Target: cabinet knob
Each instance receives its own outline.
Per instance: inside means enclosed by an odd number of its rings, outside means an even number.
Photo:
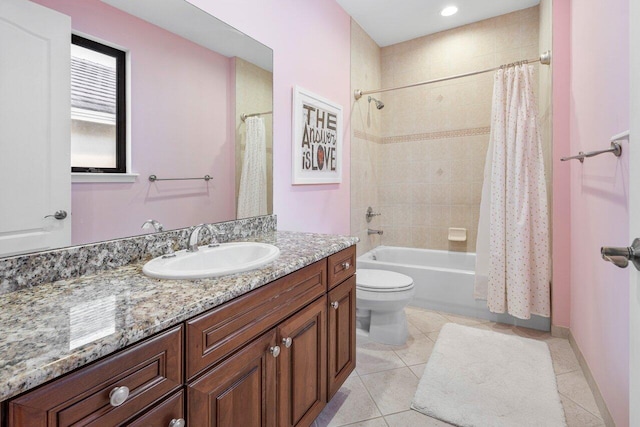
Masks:
[[[343,261],[342,266],[344,270],[348,270],[350,268],[351,264],[348,262],[344,262]]]
[[[337,301],[335,301],[330,304],[332,308],[337,309],[338,309],[339,305],[339,302]]]
[[[274,358],[276,358],[279,356],[280,352],[280,347],[278,346],[273,346],[269,348],[269,351]]]
[[[180,418],[181,419],[172,419],[169,423],[168,427],[184,427],[186,424],[184,419]]]
[[[282,342],[283,344],[286,348],[290,348],[292,344],[292,338],[290,337],[285,337],[287,338],[282,338]]]
[[[110,404],[114,407],[120,406],[125,402],[129,395],[129,391],[128,387],[124,386],[119,386],[121,387],[116,387],[111,391],[109,395],[110,399]]]

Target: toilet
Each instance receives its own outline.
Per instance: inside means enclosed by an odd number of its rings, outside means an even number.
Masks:
[[[356,328],[361,333],[368,334],[369,338],[373,341],[391,345],[403,345],[406,341],[408,334],[408,328],[404,308],[414,296],[414,286],[413,279],[406,275],[386,270],[368,269],[357,269],[356,276]]]

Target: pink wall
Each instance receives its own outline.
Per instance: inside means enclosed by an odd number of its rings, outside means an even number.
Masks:
[[[227,98],[232,98],[233,87],[230,83],[231,61],[227,58],[95,0],[36,0],[37,2],[72,16],[72,29],[108,41],[129,49],[131,62],[132,171],[141,174],[135,183],[127,184],[105,183],[94,184],[78,183],[72,185],[72,241],[76,244],[140,234],[140,226],[147,218],[155,218],[171,229],[207,222],[227,220],[235,218],[234,134],[229,132],[230,112]],[[164,178],[212,175],[213,181],[156,182],[151,184],[146,178],[152,173]]]
[[[285,230],[337,233],[349,233],[350,173],[350,110],[351,101],[350,84],[350,18],[335,1],[321,0],[188,0],[194,4],[268,46],[274,50],[274,213],[278,215],[278,228]],[[343,106],[344,110],[343,125],[343,179],[341,184],[310,186],[293,186],[291,178],[291,139],[292,89],[296,84]]]
[[[554,212],[554,290],[570,296],[570,325],[572,333],[588,364],[617,426],[628,426],[629,388],[629,273],[603,261],[598,251],[602,245],[625,246],[629,244],[628,183],[628,144],[624,142],[622,158],[618,159],[610,155],[589,159],[582,164],[576,161],[554,165],[554,201],[558,202]],[[625,0],[581,0],[568,7],[569,0],[556,0],[554,8],[554,51],[554,86],[554,141],[556,149],[562,149],[555,156],[607,148],[610,137],[629,128],[629,2]],[[554,313],[564,324],[566,307],[562,304]],[[569,270],[561,256],[568,251],[570,255]],[[570,56],[563,57],[567,40],[570,48]],[[566,187],[567,171],[570,184],[568,193]],[[565,280],[570,280],[570,290],[564,286]],[[570,226],[569,240],[564,228]],[[568,195],[569,205],[562,201]],[[568,138],[569,144],[562,144]]]
[[[553,231],[552,242],[553,269],[552,274],[552,325],[568,328],[570,324],[571,264],[571,242],[570,167],[559,159],[571,152],[569,135],[570,77],[570,2],[566,0],[554,0],[553,5],[553,66],[553,104],[552,108],[553,114],[553,201],[552,224]]]

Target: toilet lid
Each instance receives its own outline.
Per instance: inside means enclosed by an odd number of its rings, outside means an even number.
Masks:
[[[356,287],[363,290],[379,292],[389,292],[406,290],[413,287],[413,279],[406,275],[399,273],[385,270],[369,269],[357,269],[356,276]]]

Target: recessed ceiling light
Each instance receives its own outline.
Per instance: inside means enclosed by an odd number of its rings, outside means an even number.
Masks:
[[[455,14],[456,12],[457,14],[458,8],[455,6],[447,6],[441,11],[441,15],[447,17]]]

